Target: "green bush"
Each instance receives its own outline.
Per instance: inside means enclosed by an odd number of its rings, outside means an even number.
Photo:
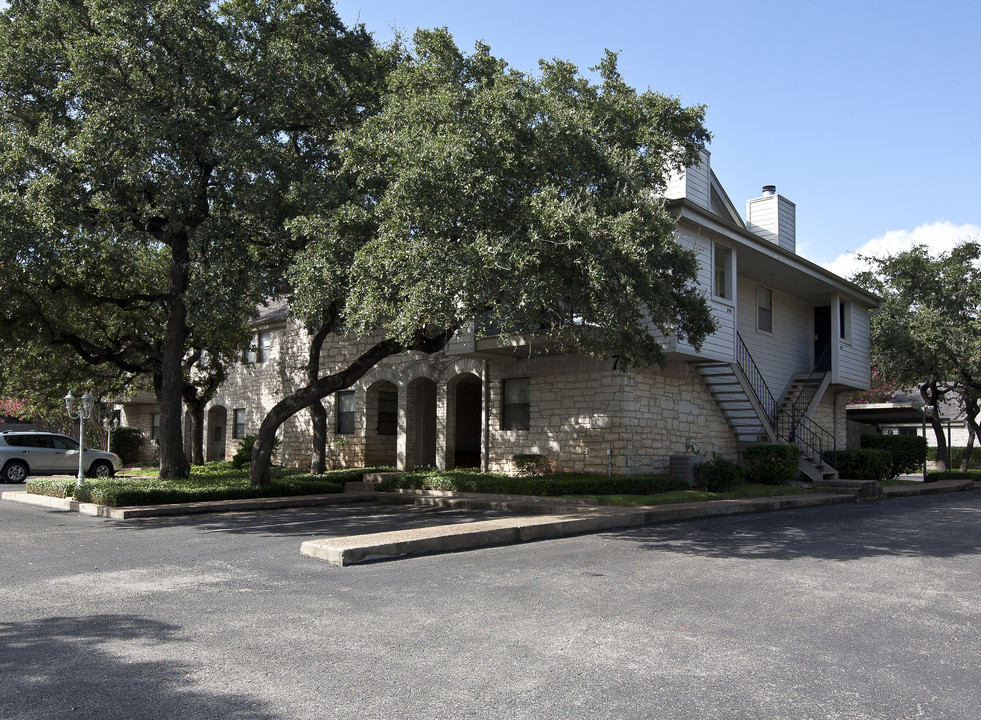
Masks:
[[[840,478],[858,480],[883,480],[888,476],[891,459],[890,453],[886,450],[874,449],[858,449],[856,450],[832,451],[824,454],[825,459],[836,469]]]
[[[253,448],[258,436],[257,435],[247,435],[243,437],[237,450],[230,462],[233,467],[238,468],[246,467],[251,465]],[[275,454],[280,444],[279,438],[274,438],[272,452],[272,454]]]
[[[725,491],[744,480],[744,471],[740,465],[717,454],[713,453],[712,459],[702,463],[699,467],[699,476],[702,486],[707,490],[711,492]]]
[[[890,454],[889,467],[887,477],[895,478],[903,474],[913,473],[922,468],[926,450],[926,441],[923,437],[912,435],[870,435],[862,436],[862,448],[885,450]]]
[[[512,461],[515,467],[517,475],[522,476],[539,476],[547,474],[551,467],[546,455],[540,454],[516,454],[512,456]]]
[[[952,460],[952,467],[959,468],[967,449],[966,447],[960,446],[950,447]],[[981,447],[973,446],[972,451],[969,468],[981,468]],[[936,462],[937,458],[937,447],[927,447],[927,461]]]
[[[623,476],[609,477],[605,475],[581,473],[560,473],[542,476],[516,477],[501,473],[485,473],[467,470],[427,471],[406,473],[390,476],[381,482],[378,489],[384,491],[407,489],[543,496],[585,495],[598,494],[634,494],[664,492],[670,490],[687,489],[687,483],[665,476]]]
[[[139,461],[139,452],[144,440],[142,433],[138,428],[130,427],[119,427],[111,432],[110,446],[113,452],[120,456],[123,462],[129,464]]]
[[[788,483],[796,478],[799,468],[800,449],[795,446],[779,444],[751,446],[743,450],[743,463],[748,481],[762,484],[777,485]]]

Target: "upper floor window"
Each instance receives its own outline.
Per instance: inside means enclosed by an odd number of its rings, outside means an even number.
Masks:
[[[761,286],[757,286],[757,329],[764,332],[772,333],[773,329],[772,302],[772,291],[768,288]]]
[[[849,341],[851,337],[851,303],[839,301],[839,336],[841,340]]]
[[[733,250],[716,243],[712,246],[714,256],[713,263],[714,268],[713,277],[713,293],[715,297],[732,301],[734,297],[734,289],[733,285],[734,275]]]
[[[262,331],[253,335],[248,352],[246,354],[246,362],[251,364],[266,362],[270,357],[272,345],[272,331]]]

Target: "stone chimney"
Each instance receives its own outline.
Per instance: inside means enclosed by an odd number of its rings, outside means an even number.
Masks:
[[[762,196],[747,201],[747,228],[755,234],[791,252],[796,253],[796,204],[776,193],[776,185],[767,185],[762,187]]]

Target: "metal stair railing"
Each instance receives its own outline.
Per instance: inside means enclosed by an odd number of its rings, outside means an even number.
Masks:
[[[778,407],[777,401],[768,387],[763,377],[739,333],[737,331],[737,348],[736,356],[737,364],[742,371],[755,395],[756,399],[774,428]]]
[[[781,411],[778,403],[771,392],[743,340],[737,331],[737,363],[750,385],[759,403],[768,417],[778,437],[797,447],[817,465],[826,464],[834,468],[833,454],[837,448],[836,437],[804,414],[815,392],[812,382],[825,373],[819,370],[827,362],[826,354],[830,352],[830,348],[825,350],[815,364],[815,368],[807,379],[805,388],[811,387],[810,393],[802,391],[788,411]],[[824,453],[832,452],[831,458],[826,458]]]

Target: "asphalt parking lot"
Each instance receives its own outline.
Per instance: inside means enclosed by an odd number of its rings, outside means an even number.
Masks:
[[[418,522],[434,516],[408,508],[358,508],[358,516],[323,509],[128,521],[115,521],[0,502],[0,716],[6,719],[179,717],[184,718],[533,718],[974,719],[981,695],[981,598],[981,492],[951,494],[683,522],[525,544],[341,568],[299,555],[297,546],[310,533],[351,532],[350,523]]]

